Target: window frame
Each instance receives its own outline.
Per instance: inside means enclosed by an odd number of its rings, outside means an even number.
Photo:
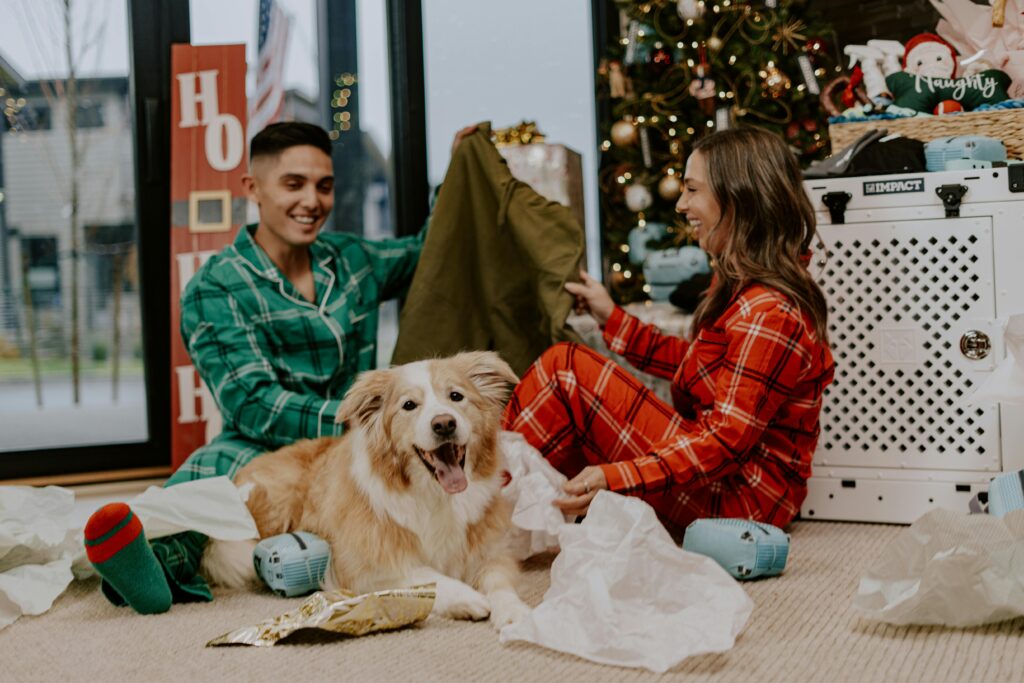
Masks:
[[[129,96],[132,107],[132,138],[135,166],[135,225],[147,227],[137,231],[140,284],[145,390],[147,405],[148,437],[145,441],[0,452],[0,481],[14,481],[40,478],[65,482],[87,479],[99,480],[145,478],[164,475],[170,472],[170,275],[169,271],[170,197],[170,135],[159,134],[170,127],[170,44],[190,41],[189,0],[127,0],[129,35]]]

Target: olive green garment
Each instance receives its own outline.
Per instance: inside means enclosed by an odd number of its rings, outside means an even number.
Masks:
[[[503,158],[490,141],[490,124],[483,124],[460,144],[451,161],[435,205],[429,232],[401,316],[393,363],[403,363],[426,358],[447,356],[465,350],[497,350],[520,377],[543,351],[558,341],[579,341],[578,337],[565,323],[575,300],[564,288],[566,281],[578,281],[578,271],[583,253],[583,229],[567,207],[544,198],[527,185],[513,178]]]

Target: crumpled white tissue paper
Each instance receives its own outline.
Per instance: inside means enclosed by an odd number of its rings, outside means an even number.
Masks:
[[[972,405],[991,402],[1024,403],[1024,313],[1010,316],[1004,328],[1004,338],[1007,355],[978,387],[966,397],[965,404]]]
[[[94,573],[84,553],[83,530],[74,523],[74,492],[58,487],[0,486],[0,630],[24,614],[37,615],[47,611],[75,577],[83,578]],[[180,484],[166,489],[153,487],[128,502],[141,521],[148,540],[188,530],[195,530],[219,540],[242,540],[259,538],[256,525],[244,502],[248,492],[237,487],[226,477],[215,477]]]
[[[38,488],[26,486],[2,486],[0,490],[0,630],[12,623],[23,614],[37,615],[48,610],[73,579],[72,567],[75,557],[82,552],[81,534],[71,526],[75,495],[71,491],[53,486]]]
[[[565,524],[559,532],[561,551],[551,567],[551,585],[541,604],[521,620],[502,629],[500,642],[526,641],[605,664],[646,668],[660,674],[690,656],[729,650],[748,621],[754,604],[735,580],[710,558],[683,550],[672,540],[647,502],[602,490],[594,499],[582,524]]]
[[[243,540],[259,538],[259,533],[254,520],[245,505],[251,487],[236,487],[228,477],[220,476],[181,483],[167,488],[152,486],[128,503],[142,523],[147,539],[154,539],[186,531],[197,531],[217,540]]]
[[[983,513],[970,515],[937,508],[925,514],[893,540],[861,579],[853,605],[867,617],[898,625],[916,624],[967,627],[996,622],[1024,615],[1024,510],[1013,510],[1001,519]]]
[[[512,515],[513,528],[508,532],[508,541],[510,549],[516,559],[523,560],[540,553],[558,550],[558,531],[565,523],[573,521],[552,504],[554,500],[563,496],[562,486],[568,479],[559,472],[534,448],[518,433],[505,431],[500,434],[500,446],[504,453],[511,480],[502,490],[502,494],[514,507]]]

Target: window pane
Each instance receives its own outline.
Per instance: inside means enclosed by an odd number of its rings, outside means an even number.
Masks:
[[[601,273],[596,191],[598,162],[596,120],[591,2],[552,2],[548,0],[517,0],[514,10],[496,14],[492,4],[475,0],[422,0],[424,40],[424,59],[429,176],[432,183],[441,183],[447,168],[452,137],[464,125],[489,120],[497,128],[512,126],[523,120],[534,121],[549,143],[561,143],[582,154],[588,272]]]
[[[319,78],[316,17],[318,0],[274,0],[289,19],[289,27],[282,71],[285,91],[285,100],[281,120],[296,120],[322,124],[322,115],[319,102]],[[256,92],[258,16],[259,0],[190,0],[191,41],[193,45],[245,44],[247,65],[246,92],[251,102]]]
[[[362,216],[363,235],[372,239],[392,237],[396,234],[391,208],[392,184],[392,154],[390,88],[386,12],[384,0],[358,0],[356,4],[357,27],[356,31],[358,70],[357,124],[363,143],[363,175],[366,179]],[[398,332],[399,301],[394,300],[383,303],[380,313],[378,336],[378,367],[389,366]]]
[[[65,32],[64,2],[13,0],[5,4],[0,29],[0,106],[4,107],[0,135],[0,451],[145,441],[148,436],[143,372],[129,84],[127,10],[125,0],[71,0],[69,31]],[[69,46],[74,61],[69,65],[65,56]]]

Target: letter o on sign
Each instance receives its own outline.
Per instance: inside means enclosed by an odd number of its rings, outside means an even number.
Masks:
[[[244,136],[242,127],[238,118],[229,114],[219,114],[210,120],[205,133],[205,151],[208,162],[215,171],[228,171],[238,166],[242,159],[244,148]]]

